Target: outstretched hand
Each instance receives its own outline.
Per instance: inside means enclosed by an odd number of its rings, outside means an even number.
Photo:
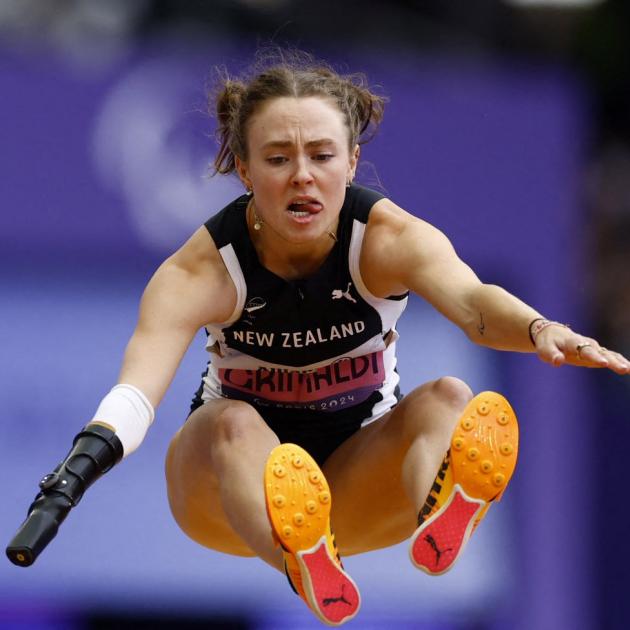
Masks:
[[[556,324],[548,326],[539,332],[535,339],[535,348],[540,359],[555,366],[566,364],[583,367],[598,368],[607,368],[618,374],[630,374],[630,361],[619,353],[604,348],[594,339],[583,336],[562,325]]]

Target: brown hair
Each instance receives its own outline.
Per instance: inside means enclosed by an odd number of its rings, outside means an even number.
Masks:
[[[235,170],[235,155],[242,159],[247,159],[246,133],[248,121],[264,101],[280,97],[297,97],[320,96],[334,101],[344,116],[349,133],[349,145],[350,151],[357,144],[363,144],[371,139],[383,116],[385,98],[372,93],[363,74],[341,75],[324,63],[316,61],[309,53],[293,50],[272,49],[260,51],[257,56],[257,60],[248,76],[241,79],[233,79],[224,71],[219,83],[219,92],[210,100],[216,104],[217,127],[216,134],[220,147],[214,161],[214,173],[228,174]]]

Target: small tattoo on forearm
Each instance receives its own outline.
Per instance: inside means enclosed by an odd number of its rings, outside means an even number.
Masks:
[[[481,336],[485,335],[484,334],[485,328],[485,324],[483,320],[483,315],[484,314],[480,313],[480,322],[478,325],[478,330]]]

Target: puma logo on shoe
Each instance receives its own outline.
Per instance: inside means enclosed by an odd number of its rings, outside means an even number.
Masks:
[[[334,597],[325,598],[322,602],[323,606],[328,606],[332,604],[341,602],[347,605],[352,605],[350,601],[347,600],[344,596],[344,590],[345,584],[342,584],[342,589],[340,597]]]
[[[431,547],[436,553],[436,561],[435,565],[438,566],[443,553],[454,550],[451,548],[441,550],[439,549],[435,540],[432,535],[428,534],[425,537],[425,539]]]

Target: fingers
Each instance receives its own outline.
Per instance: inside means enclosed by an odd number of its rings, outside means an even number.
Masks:
[[[557,367],[567,362],[567,358],[564,352],[554,343],[548,343],[546,344],[539,344],[537,348],[537,352],[540,359],[545,362]]]
[[[615,372],[619,374],[630,374],[630,361],[619,353],[600,347],[600,351],[608,361],[608,367]]]
[[[579,363],[590,365],[594,365],[598,367],[609,367],[609,360],[601,347],[593,340],[586,339],[577,344],[575,348],[575,355]]]
[[[537,353],[542,360],[555,366],[559,366],[565,363],[582,367],[601,368],[607,368],[620,375],[630,374],[630,361],[619,353],[604,348],[594,339],[583,337],[572,332],[554,331],[556,333],[547,335],[542,339],[537,340]]]
[[[595,367],[608,368],[619,374],[626,374],[630,373],[630,362],[623,355],[600,346],[598,342],[593,339],[581,339],[575,346],[573,364],[589,367]]]

